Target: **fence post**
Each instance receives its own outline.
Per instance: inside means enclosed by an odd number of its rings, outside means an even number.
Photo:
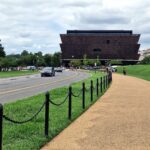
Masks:
[[[83,81],[82,86],[82,108],[85,109],[85,83]]]
[[[105,87],[107,90],[107,74],[105,77]]]
[[[93,80],[91,80],[91,84],[90,88],[91,92],[91,103],[93,100]]]
[[[108,88],[109,84],[108,80],[109,78],[107,73],[107,86]]]
[[[97,92],[97,98],[99,94],[99,81],[97,77],[97,86],[96,84]]]
[[[105,92],[105,76],[103,76],[103,86]]]
[[[71,120],[72,116],[72,87],[70,85],[69,90],[69,95],[68,108],[68,119]]]
[[[101,86],[101,94],[103,92],[103,88],[102,84],[103,80],[101,76],[101,82],[100,80],[101,84],[100,82]]]
[[[45,97],[45,136],[48,137],[49,125],[49,100],[50,96],[49,92],[46,92]]]
[[[2,150],[2,135],[3,131],[2,133],[3,129],[3,106],[4,105],[0,104],[0,150]]]

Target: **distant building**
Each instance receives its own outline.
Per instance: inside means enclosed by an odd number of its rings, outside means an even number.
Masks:
[[[146,49],[148,50],[144,50],[140,52],[140,56],[139,59],[140,61],[144,59],[145,57],[150,56],[150,49]]]
[[[140,36],[140,34],[135,34],[130,30],[68,30],[66,34],[60,34],[61,39],[62,43],[60,45],[62,53],[62,63],[67,66],[71,59],[78,59],[83,60],[83,56],[86,55],[88,59],[94,59],[99,58],[103,64],[107,61],[113,59],[121,61],[126,64],[133,64],[137,62],[139,58],[139,54],[138,53],[140,45],[138,43]]]

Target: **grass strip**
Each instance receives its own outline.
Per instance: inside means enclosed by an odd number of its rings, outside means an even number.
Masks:
[[[118,73],[122,73],[123,68],[125,68],[127,72],[127,75],[134,76],[135,77],[142,78],[142,79],[150,81],[150,65],[128,65],[130,66],[125,66],[117,67],[117,71]]]
[[[40,72],[38,71],[26,70],[28,71],[24,70],[26,71],[10,71],[0,72],[0,78],[4,78],[13,77],[22,76],[36,74]]]
[[[90,107],[93,103],[95,103],[98,98],[96,95],[96,89],[94,92],[94,99],[92,103],[91,104],[90,97],[90,92],[86,93],[86,108],[84,111],[82,108],[82,95],[78,98],[73,97],[72,102],[72,121],[68,120],[68,101],[66,101],[63,105],[58,107],[50,104],[50,115],[49,113],[50,118],[49,123],[50,127],[49,132],[49,136],[47,139],[44,135],[44,110],[32,121],[28,123],[21,125],[14,124],[4,120],[3,125],[3,150],[35,150],[39,149],[45,144],[58,134],[65,128],[74,120]],[[44,93],[31,97],[27,98],[23,100],[8,104],[4,104],[4,114],[8,116],[13,119],[20,121],[24,120],[30,117],[40,108],[43,103],[45,99],[45,95]],[[68,87],[66,86],[64,87],[58,88],[50,91],[50,94],[53,101],[58,103],[63,101],[63,100],[66,96],[68,92]],[[90,80],[92,79],[94,83],[95,86],[96,84],[96,79],[100,77],[106,75],[103,73],[97,72],[96,74],[92,71],[92,76],[87,79],[84,80],[87,89],[88,88],[90,87]],[[82,81],[75,83],[72,84],[72,88],[74,93],[77,94],[79,93],[82,87]],[[101,94],[100,93],[99,97],[103,95]]]

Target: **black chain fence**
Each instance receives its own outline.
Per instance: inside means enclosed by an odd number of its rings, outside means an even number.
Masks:
[[[45,102],[44,102],[38,111],[30,118],[23,121],[17,121],[12,119],[5,115],[3,115],[3,118],[8,121],[16,124],[23,124],[31,121],[41,112],[45,105]]]
[[[78,94],[74,94],[72,91],[72,96],[75,97],[80,97],[82,93],[83,89],[82,88]]]
[[[88,92],[90,93],[91,103],[93,100],[93,93],[95,90],[98,98],[99,93],[101,93],[102,94],[107,87],[108,87],[112,80],[112,73],[110,72],[108,72],[108,74],[102,78],[101,76],[99,80],[98,78],[96,81],[96,85],[93,85],[93,80],[91,80],[90,85],[90,87],[85,87],[85,83],[83,81],[82,87],[78,94],[73,93],[72,91],[72,87],[70,85],[67,96],[64,99],[64,100],[59,103],[54,102],[51,98],[50,95],[50,94],[48,91],[45,95],[45,99],[43,103],[39,109],[33,116],[28,119],[21,121],[19,121],[12,119],[9,117],[3,114],[3,106],[4,105],[0,104],[0,150],[2,150],[2,139],[3,123],[3,119],[5,119],[7,121],[17,124],[24,124],[29,122],[33,120],[42,110],[45,106],[45,112],[44,127],[44,131],[46,138],[49,134],[49,104],[51,104],[55,106],[60,106],[64,104],[64,103],[68,101],[68,119],[71,120],[72,118],[72,97],[76,97],[76,98],[81,96],[82,94],[82,108],[85,109],[85,93]]]
[[[51,100],[51,97],[49,100],[50,103],[56,106],[60,106],[64,104],[67,100],[69,96],[69,93],[64,100],[62,102],[58,103],[55,102]]]

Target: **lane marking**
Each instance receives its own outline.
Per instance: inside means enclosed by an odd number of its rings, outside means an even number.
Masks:
[[[63,79],[55,81],[42,84],[40,84],[32,86],[21,88],[13,90],[6,91],[4,92],[0,92],[0,95],[7,94],[7,93],[11,93],[23,90],[28,89],[34,88],[45,85],[51,85],[55,83],[69,80],[79,75],[79,72],[75,72],[76,74],[68,78]]]

